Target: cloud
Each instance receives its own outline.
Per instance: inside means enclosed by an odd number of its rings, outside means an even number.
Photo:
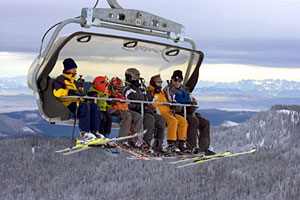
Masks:
[[[276,67],[283,68],[281,67],[292,68],[300,68],[300,40],[247,40],[239,41],[206,41],[202,46],[201,44],[202,50],[205,54],[205,63],[210,63],[219,64],[223,63],[232,64],[237,64],[254,65],[268,67]]]
[[[186,29],[186,36],[195,40],[198,48],[206,54],[205,63],[229,63],[276,67],[282,67],[295,68],[299,67],[300,55],[296,53],[300,51],[300,29],[299,22],[300,14],[299,10],[300,4],[300,0],[246,0],[242,1],[236,0],[204,0],[200,1],[196,0],[186,0],[183,4],[181,0],[167,0],[161,1],[157,0],[140,2],[140,0],[119,0],[120,5],[125,8],[141,9],[158,15],[180,23],[184,24]],[[80,11],[82,7],[92,7],[96,1],[69,0],[61,1],[57,0],[49,1],[30,0],[26,1],[17,1],[1,0],[0,16],[3,20],[1,22],[3,27],[0,31],[0,51],[23,52],[38,52],[41,38],[46,30],[54,24],[60,21],[80,15]],[[63,34],[72,32],[79,29],[82,30],[77,24],[68,28]],[[107,3],[100,1],[98,7],[108,7]],[[12,9],[14,12],[13,16],[11,13]]]
[[[0,52],[0,77],[13,77],[27,74],[28,71],[36,55],[32,53],[9,52]]]

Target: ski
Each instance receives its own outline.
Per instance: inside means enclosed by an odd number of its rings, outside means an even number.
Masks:
[[[136,152],[130,149],[128,149],[122,146],[116,145],[116,147],[130,154],[131,154],[137,158],[139,158],[145,160],[149,160],[151,159],[143,155],[138,152]]]
[[[194,160],[194,161],[190,163],[177,166],[176,168],[181,168],[194,165],[197,164],[203,163],[206,162],[215,160],[224,158],[237,156],[242,155],[253,153],[256,151],[256,148],[253,148],[253,149],[249,151],[245,151],[231,154],[230,152],[225,152],[223,155],[219,156],[212,157],[208,158],[207,157],[199,158],[198,160]]]
[[[74,149],[73,151],[73,149],[69,151],[61,153],[63,154],[61,155],[69,155],[82,151],[92,148],[93,147],[87,146],[89,145],[85,145],[80,148]]]
[[[82,151],[89,149],[92,147],[100,146],[104,145],[108,143],[125,140],[139,136],[139,137],[144,135],[145,131],[142,131],[144,132],[137,134],[139,133],[133,134],[135,135],[121,137],[109,139],[107,138],[98,138],[86,143],[83,143],[79,140],[77,140],[77,142],[75,146],[73,147],[71,147],[60,150],[54,152],[61,153],[64,155],[68,155]]]
[[[168,163],[173,164],[175,164],[189,161],[201,159],[205,159],[217,157],[221,157],[229,153],[228,152],[228,151],[223,153],[219,152],[214,155],[212,155],[206,156],[202,154],[200,155],[195,155],[185,156],[181,159],[174,161]]]

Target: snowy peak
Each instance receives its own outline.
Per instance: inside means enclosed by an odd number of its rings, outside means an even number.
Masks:
[[[283,80],[275,79],[266,79],[264,80],[243,80],[236,82],[227,83],[219,82],[203,81],[199,81],[196,87],[196,91],[225,92],[238,92],[248,94],[262,94],[271,96],[292,97],[300,97],[300,82]]]

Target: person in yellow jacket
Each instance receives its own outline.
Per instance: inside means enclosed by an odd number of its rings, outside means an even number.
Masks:
[[[168,148],[173,152],[178,153],[181,151],[185,151],[185,147],[184,147],[186,139],[188,125],[187,120],[186,120],[180,115],[173,113],[169,105],[153,104],[153,106],[157,108],[161,115],[166,119],[167,125],[167,136]],[[163,90],[162,89],[162,80],[159,75],[156,75],[150,78],[150,84],[147,88],[148,93],[150,93],[152,98],[152,101],[157,102],[168,102]],[[176,144],[178,140],[179,146],[179,151]]]
[[[64,105],[70,110],[70,112],[76,113],[76,109],[78,105],[77,102],[77,98],[60,98],[66,96],[84,96],[83,90],[81,90],[79,86],[79,82],[75,81],[77,74],[77,66],[75,62],[72,58],[68,58],[63,61],[64,69],[62,74],[56,78],[53,84],[53,93],[56,98]],[[99,130],[100,117],[99,119],[100,113],[99,106],[94,103],[89,104],[84,102],[80,102],[78,109],[77,116],[79,119],[79,125],[80,133],[83,139],[89,140],[93,135],[97,137],[101,137],[102,136],[96,132]]]

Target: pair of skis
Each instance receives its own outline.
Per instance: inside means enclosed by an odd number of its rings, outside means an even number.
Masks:
[[[190,158],[186,158],[171,162],[169,163],[172,164],[179,164],[181,165],[177,165],[176,168],[182,168],[198,164],[224,158],[232,157],[237,156],[254,153],[256,150],[256,148],[254,148],[248,151],[245,151],[234,153],[229,152],[229,151],[222,153],[216,153],[215,155],[203,156],[198,156]],[[181,163],[186,163],[185,165]]]
[[[67,148],[60,150],[55,151],[56,153],[60,153],[63,155],[70,155],[79,152],[89,149],[93,147],[103,147],[103,146],[112,142],[121,141],[136,137],[140,137],[143,136],[144,132],[140,133],[137,133],[133,135],[109,139],[107,138],[98,138],[86,143],[83,143],[79,140],[77,140],[77,144],[75,146]],[[118,146],[117,144],[116,146]]]

